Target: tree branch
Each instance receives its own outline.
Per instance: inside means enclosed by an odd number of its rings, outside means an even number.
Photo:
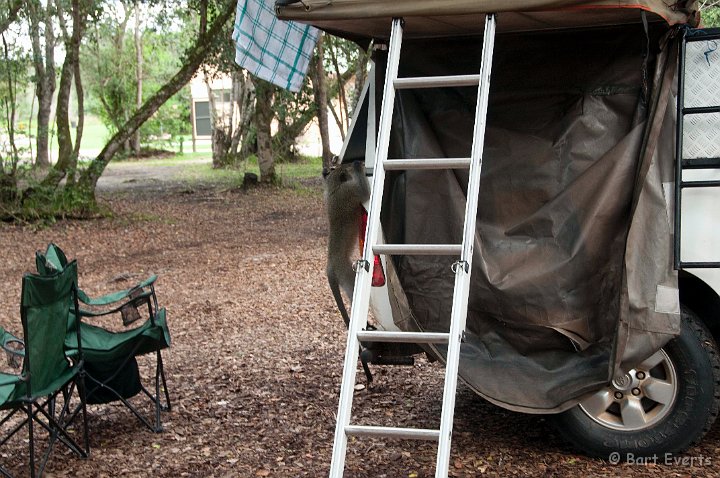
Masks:
[[[221,33],[224,27],[235,11],[236,5],[236,0],[226,0],[221,10],[210,26],[206,34],[199,35],[196,43],[188,53],[181,69],[164,85],[153,95],[127,120],[123,126],[109,141],[87,169],[83,172],[78,181],[78,187],[89,194],[94,195],[95,185],[109,162],[125,141],[171,97],[181,89],[193,76],[215,44],[213,40]]]
[[[24,0],[11,0],[8,2],[8,8],[7,17],[0,19],[0,34],[4,33],[10,25],[16,21],[18,17],[19,12]]]

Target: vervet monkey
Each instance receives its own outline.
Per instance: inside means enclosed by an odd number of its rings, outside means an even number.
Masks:
[[[323,175],[325,179],[325,198],[329,223],[329,233],[327,263],[326,271],[330,288],[346,325],[349,326],[349,316],[341,295],[341,288],[352,301],[355,279],[355,273],[353,269],[353,258],[359,257],[358,240],[363,203],[370,198],[370,187],[365,174],[364,164],[359,161],[339,165],[335,157],[330,170],[324,170]]]

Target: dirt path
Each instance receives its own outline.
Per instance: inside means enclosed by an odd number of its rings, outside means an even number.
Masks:
[[[34,267],[33,254],[53,240],[80,264],[80,286],[93,295],[125,287],[154,272],[160,276],[157,288],[159,302],[168,308],[173,345],[164,355],[174,410],[164,415],[165,432],[153,435],[124,409],[115,405],[90,407],[91,458],[80,461],[58,446],[50,460],[48,476],[89,477],[324,477],[329,469],[345,334],[324,278],[326,229],[320,189],[285,190],[263,189],[242,193],[209,189],[178,190],[161,188],[114,191],[109,184],[162,183],[173,171],[153,172],[151,176],[132,177],[109,171],[101,196],[115,212],[115,217],[91,221],[63,221],[43,229],[0,224],[0,246],[4,252],[0,296],[0,325],[19,330],[18,306],[21,273]],[[550,476],[720,476],[720,429],[717,425],[701,445],[689,451],[688,456],[712,458],[710,466],[614,465],[575,454],[543,417],[517,414],[493,407],[462,387],[458,396],[450,476],[463,477]],[[357,393],[356,420],[368,424],[436,427],[440,406],[442,367],[420,360],[415,367],[376,368],[376,384]],[[354,440],[350,443],[346,477],[416,478],[433,476],[435,450],[432,444]],[[22,476],[25,443],[17,438],[0,450],[0,462]]]
[[[210,158],[184,160],[181,164],[165,165],[154,165],[150,167],[142,161],[111,162],[106,168],[97,185],[97,190],[102,193],[116,192],[134,190],[159,190],[167,189],[169,184],[177,184],[182,177],[184,166],[191,164],[208,164],[212,162]]]

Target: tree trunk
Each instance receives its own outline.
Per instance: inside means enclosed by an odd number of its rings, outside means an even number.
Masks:
[[[71,92],[76,65],[79,61],[79,51],[85,17],[80,10],[79,0],[72,0],[71,4],[73,23],[73,33],[68,37],[66,28],[62,19],[63,14],[59,0],[55,4],[57,4],[59,16],[66,39],[65,47],[66,53],[61,73],[60,85],[58,90],[57,109],[56,115],[59,151],[58,152],[58,161],[42,182],[42,186],[56,187],[66,175],[77,163],[77,158],[73,158],[74,149],[70,127],[69,111]]]
[[[224,149],[223,126],[220,121],[214,93],[211,87],[211,80],[207,71],[203,71],[203,80],[205,84],[208,98],[208,105],[210,116],[211,142],[212,160],[212,168],[217,168],[222,167],[224,159],[225,153]]]
[[[231,141],[232,123],[228,125],[224,116],[224,110],[220,112],[211,85],[211,81],[207,72],[204,72],[204,80],[207,90],[210,114],[212,163],[213,168],[220,168],[227,164],[227,157]]]
[[[77,116],[78,114],[74,148],[72,156],[72,162],[71,167],[68,173],[68,177],[67,182],[72,184],[76,181],[77,164],[79,157],[82,138],[84,130],[84,91],[82,83],[79,56],[75,64],[75,68],[74,75],[77,100]]]
[[[324,37],[321,33],[316,48],[316,55],[313,60],[314,64],[311,65],[313,91],[314,91],[315,102],[318,107],[317,115],[322,147],[322,163],[324,169],[329,169],[332,153],[330,149],[328,109],[326,105],[328,104],[326,79],[324,67],[324,50],[323,45],[324,41]]]
[[[297,137],[305,130],[310,122],[316,117],[317,107],[308,108],[308,109],[291,123],[287,124],[282,122],[278,123],[278,129],[272,140],[273,154],[277,160],[290,161],[297,159],[295,151],[292,149],[296,142]]]
[[[220,34],[235,10],[236,4],[235,0],[227,0],[219,14],[213,21],[206,35],[199,35],[195,45],[187,54],[185,62],[179,71],[138,109],[132,117],[117,131],[90,165],[79,178],[77,187],[89,198],[94,198],[94,193],[97,182],[109,162],[127,139],[171,97],[181,89],[192,77],[209,52],[214,46],[213,40]]]
[[[355,70],[355,87],[351,101],[349,113],[351,117],[356,107],[357,107],[362,90],[367,78],[367,69],[369,57],[368,53],[358,46],[358,52],[359,56]]]
[[[19,153],[15,141],[17,102],[16,103],[17,93],[17,77],[14,78],[9,67],[6,71],[7,75],[7,88],[6,95],[2,100],[6,115],[6,125],[8,138],[10,149],[11,160],[8,162],[0,161],[0,174],[3,176],[7,175],[14,178],[16,173],[19,159]],[[3,47],[4,58],[9,61],[9,50],[5,35],[1,35]],[[0,193],[0,201],[4,195]],[[10,170],[6,171],[6,165]]]
[[[277,177],[275,172],[271,139],[271,123],[274,116],[272,106],[273,88],[271,84],[258,78],[253,78],[256,96],[256,104],[255,117],[256,125],[257,159],[260,172],[260,182],[268,184],[277,182]]]
[[[141,9],[139,1],[135,0],[135,27],[134,38],[136,54],[136,80],[137,84],[136,95],[136,106],[138,110],[143,105],[142,97],[143,99],[143,59],[142,40],[140,32],[140,21]],[[136,131],[131,140],[133,150],[136,157],[139,157],[141,148],[139,131]]]
[[[237,70],[233,72],[233,88],[235,91],[235,102],[238,108],[238,119],[236,123],[236,129],[231,140],[230,153],[235,158],[246,158],[246,147],[250,143],[249,139],[254,110],[253,105],[255,98],[253,83],[242,70]]]
[[[55,41],[49,7],[46,12],[37,0],[26,0],[27,13],[30,19],[30,31],[33,55],[33,62],[36,79],[36,95],[38,99],[37,133],[36,144],[37,155],[35,165],[41,168],[50,167],[49,145],[50,123],[53,98],[56,84],[55,79],[54,49]],[[45,41],[44,56],[40,40],[40,28],[41,20],[45,25],[44,33]]]
[[[331,103],[329,105],[332,111],[341,135],[344,141],[347,122],[348,110],[347,101],[345,93],[345,87],[346,81],[343,81],[343,76],[341,72],[335,46],[333,45],[330,49],[331,60],[335,69],[335,73],[338,83],[338,97],[339,117]]]

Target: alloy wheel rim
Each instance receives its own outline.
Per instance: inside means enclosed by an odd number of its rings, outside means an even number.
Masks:
[[[635,431],[645,429],[654,425],[663,419],[672,409],[678,393],[678,381],[674,365],[665,351],[661,349],[635,368],[623,374],[617,375],[609,385],[583,400],[579,405],[581,410],[594,421],[607,428],[622,431]]]

